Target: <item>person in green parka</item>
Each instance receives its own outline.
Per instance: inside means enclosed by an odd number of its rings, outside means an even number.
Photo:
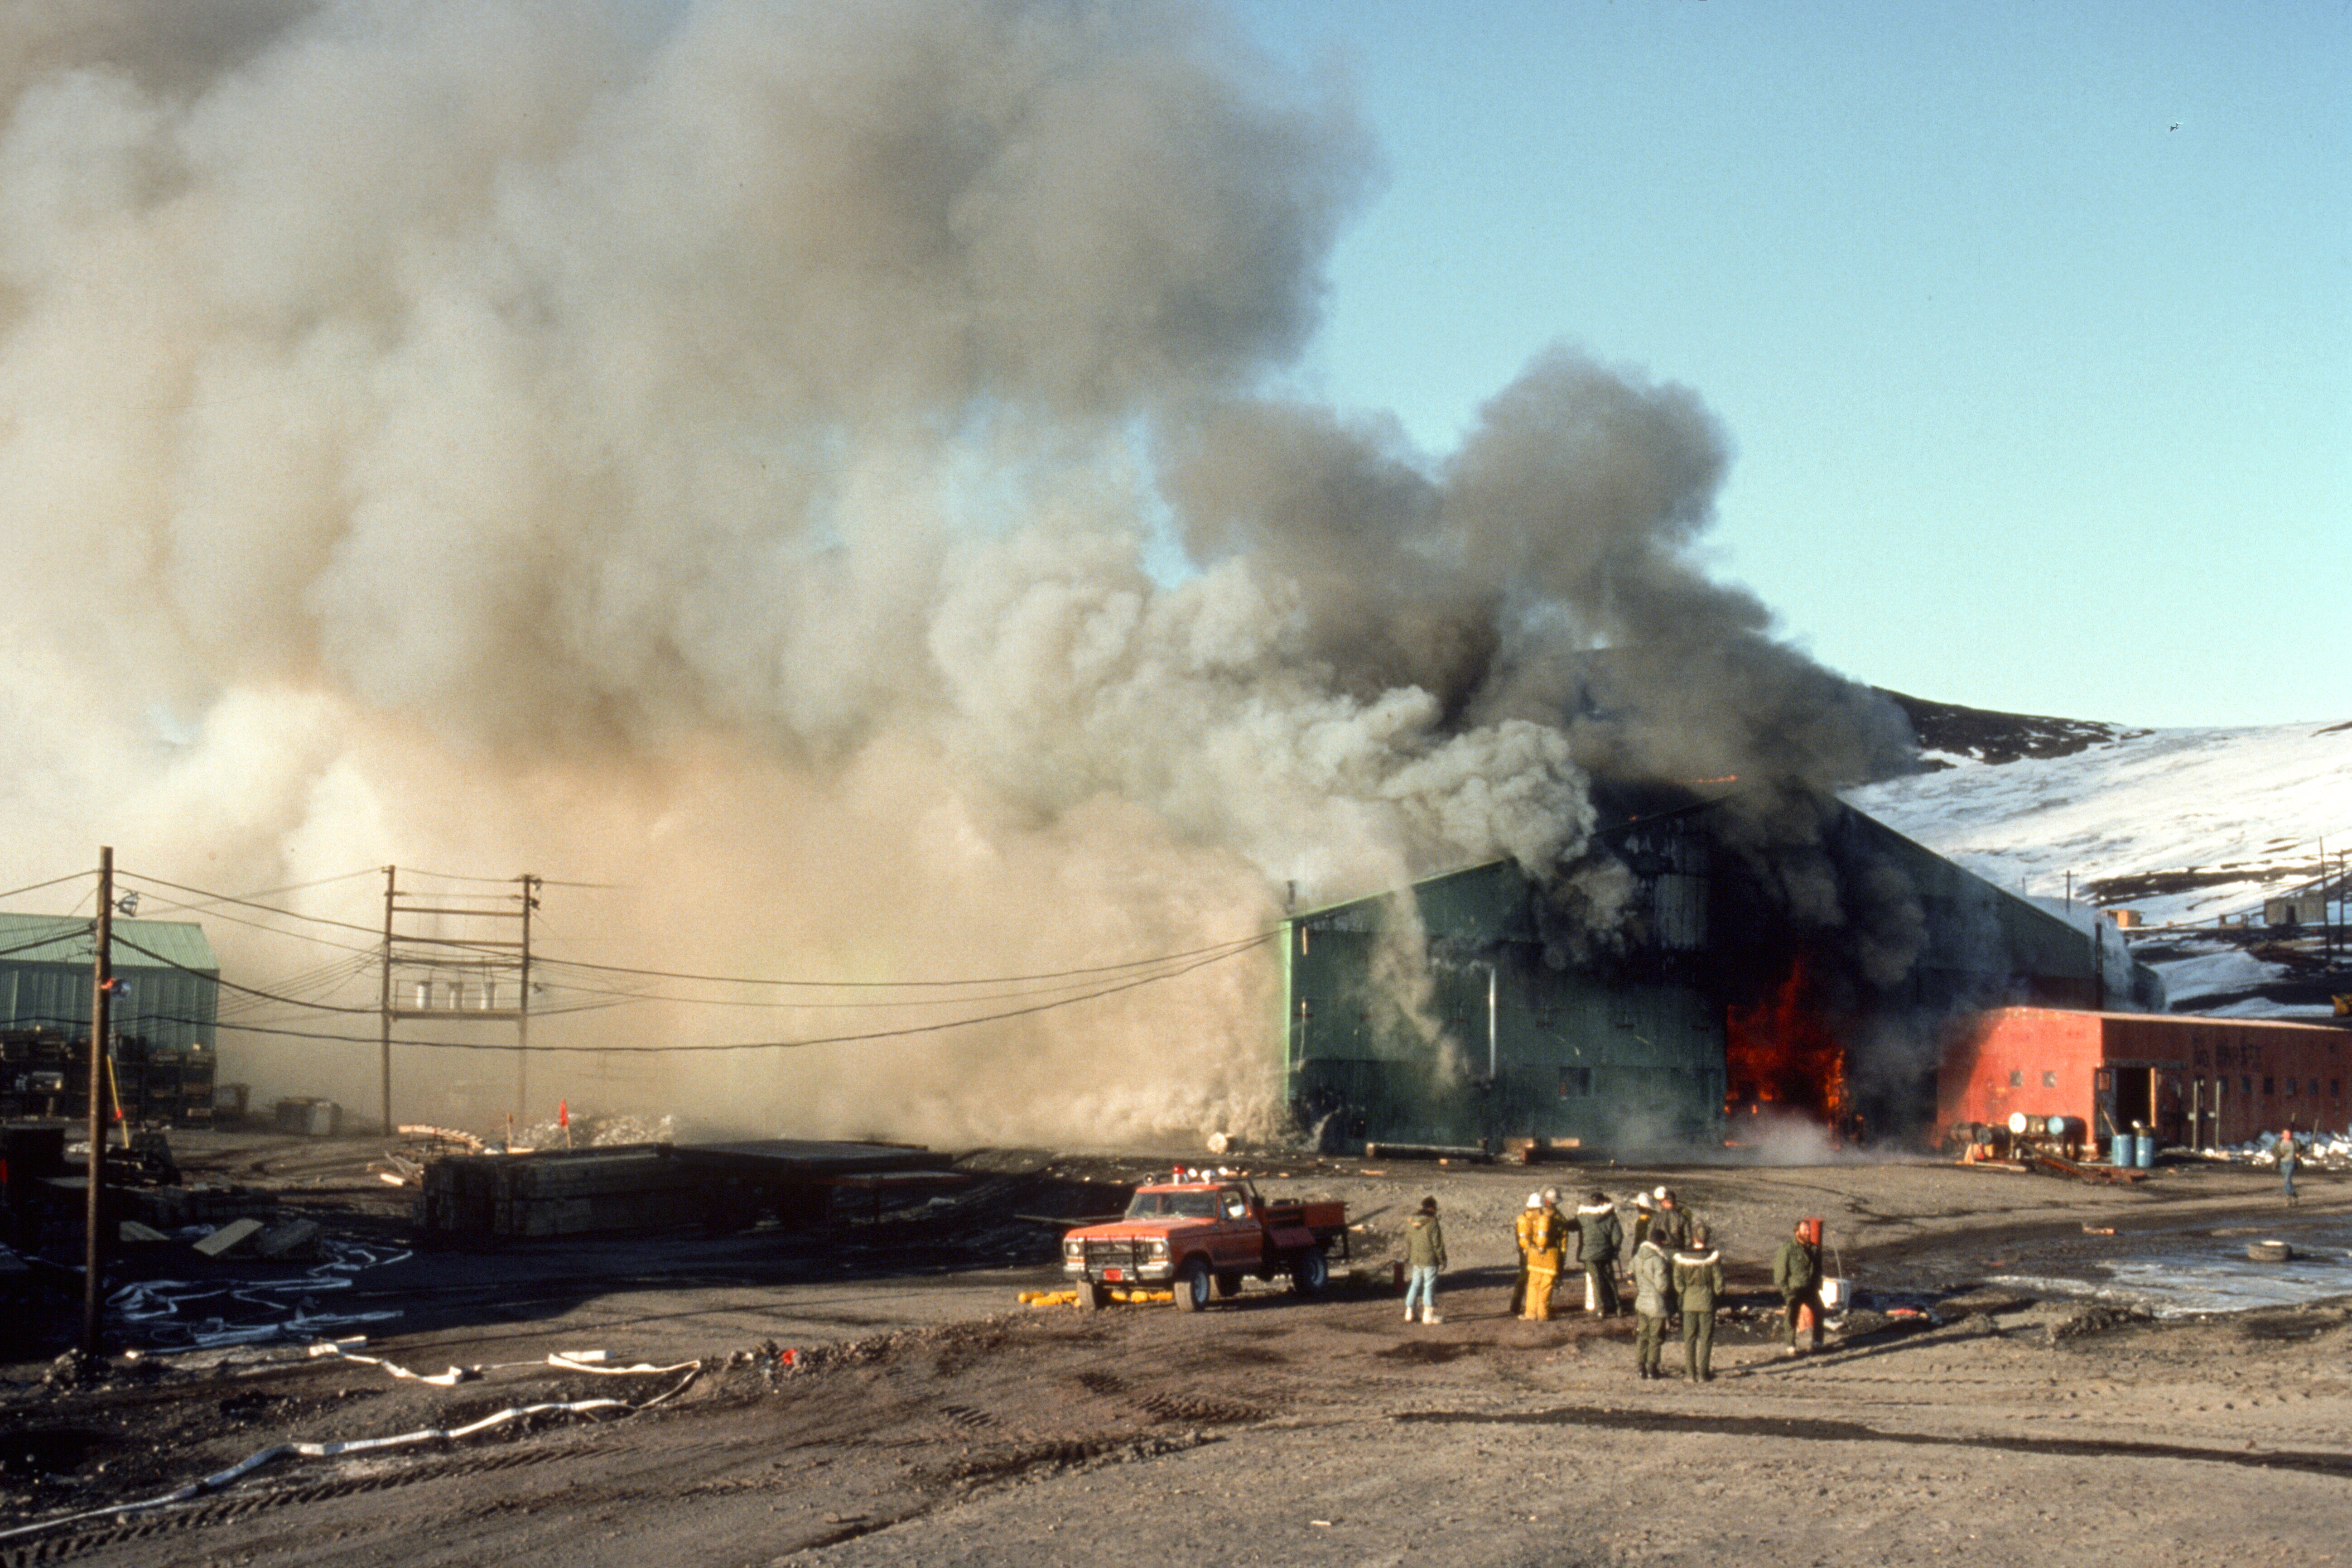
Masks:
[[[1637,1375],[1643,1381],[1662,1377],[1662,1345],[1665,1332],[1673,1270],[1666,1249],[1657,1237],[1645,1235],[1635,1247],[1632,1269],[1635,1288]]]
[[[1712,1381],[1711,1351],[1716,1305],[1726,1286],[1719,1254],[1711,1245],[1708,1228],[1703,1224],[1693,1227],[1689,1243],[1674,1253],[1672,1281],[1680,1306],[1688,1376],[1694,1381]]]
[[[1588,1294],[1594,1314],[1603,1317],[1616,1316],[1620,1307],[1616,1280],[1617,1260],[1622,1241],[1622,1230],[1613,1204],[1603,1192],[1595,1190],[1577,1211],[1577,1221],[1580,1235],[1579,1258],[1588,1279]]]
[[[1810,1224],[1802,1218],[1797,1222],[1793,1235],[1777,1250],[1773,1263],[1773,1282],[1782,1299],[1788,1356],[1801,1354],[1798,1335],[1799,1320],[1808,1308],[1811,1313],[1811,1349],[1816,1353],[1822,1349],[1825,1311],[1821,1291],[1822,1270],[1818,1248],[1812,1241]]]

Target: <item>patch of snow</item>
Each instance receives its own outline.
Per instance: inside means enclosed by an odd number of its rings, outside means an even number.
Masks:
[[[2352,848],[2352,727],[2304,725],[2253,728],[2158,730],[2124,734],[2068,756],[1990,765],[1953,757],[1954,766],[1850,790],[1845,799],[1872,817],[1988,879],[2083,924],[2095,916],[2094,893],[2106,886],[2104,907],[2132,909],[2146,923],[2134,936],[2194,943],[2190,927],[2214,927],[2223,917],[2260,925],[2264,900],[2311,885],[2325,841],[2329,860]],[[2173,1004],[2283,978],[2285,970],[2216,943],[2158,966]],[[2214,1016],[2310,1018],[2313,1013],[2252,998],[2215,1009]]]
[[[2241,991],[2275,977],[2276,967],[2257,959],[2242,950],[2232,949],[2196,955],[2164,965],[2168,998],[2176,1006],[2184,1001],[2219,992]]]

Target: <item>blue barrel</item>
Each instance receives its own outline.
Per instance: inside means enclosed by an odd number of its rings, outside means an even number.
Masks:
[[[2136,1136],[2135,1163],[2139,1169],[2152,1169],[2156,1146],[2156,1139],[2153,1134],[2142,1132]]]

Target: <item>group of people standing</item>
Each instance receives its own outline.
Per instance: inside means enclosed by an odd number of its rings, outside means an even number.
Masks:
[[[1634,1198],[1631,1267],[1638,1377],[1663,1378],[1663,1351],[1671,1317],[1679,1314],[1687,1375],[1692,1381],[1712,1381],[1711,1354],[1716,1308],[1725,1291],[1724,1268],[1706,1225],[1695,1220],[1670,1188],[1662,1186]],[[1604,1193],[1593,1190],[1569,1218],[1557,1187],[1531,1194],[1515,1226],[1521,1267],[1510,1310],[1528,1321],[1549,1321],[1554,1291],[1566,1267],[1573,1263],[1584,1272],[1587,1312],[1607,1318],[1622,1312],[1618,1264],[1626,1236],[1615,1205]],[[1782,1300],[1788,1355],[1797,1355],[1799,1323],[1810,1312],[1811,1349],[1821,1349],[1823,1314],[1819,1221],[1801,1220],[1774,1256],[1773,1282]],[[1435,1197],[1425,1197],[1406,1228],[1407,1322],[1437,1323],[1435,1283],[1446,1262]]]

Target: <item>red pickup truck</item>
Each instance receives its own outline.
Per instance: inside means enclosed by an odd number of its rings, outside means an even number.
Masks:
[[[1064,1271],[1078,1288],[1080,1306],[1093,1311],[1105,1305],[1110,1285],[1172,1285],[1177,1305],[1192,1312],[1208,1305],[1212,1282],[1220,1297],[1237,1295],[1244,1274],[1265,1281],[1286,1273],[1299,1294],[1319,1294],[1328,1281],[1327,1251],[1335,1239],[1346,1254],[1345,1203],[1262,1197],[1247,1180],[1179,1180],[1137,1187],[1124,1216],[1117,1221],[1072,1229],[1063,1239]]]

